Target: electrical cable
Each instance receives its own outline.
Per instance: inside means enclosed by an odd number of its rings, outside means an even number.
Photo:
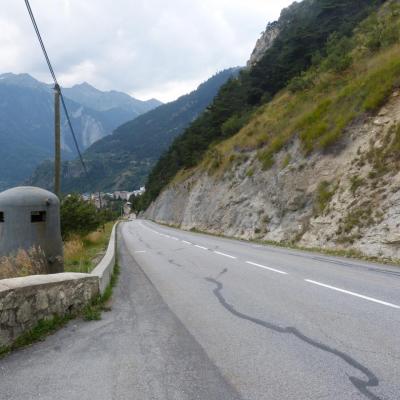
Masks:
[[[67,107],[64,98],[60,85],[59,85],[53,68],[44,44],[38,27],[30,5],[29,0],[25,0],[25,4],[27,8],[32,23],[41,47],[47,64],[55,85],[54,89],[59,91],[60,96],[65,115],[67,120],[70,131],[72,135],[75,146],[81,163],[86,176],[88,176],[88,172],[80,150],[78,142],[71,121]]]

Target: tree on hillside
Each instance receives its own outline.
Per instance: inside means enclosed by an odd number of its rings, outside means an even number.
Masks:
[[[77,235],[84,236],[99,228],[103,221],[95,206],[91,203],[84,201],[78,194],[74,194],[68,196],[62,200],[60,213],[61,219],[61,228],[63,240],[73,235]]]

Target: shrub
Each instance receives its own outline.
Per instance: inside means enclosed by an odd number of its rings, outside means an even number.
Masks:
[[[336,190],[332,189],[331,190],[331,185],[330,183],[326,181],[322,181],[318,186],[315,195],[315,200],[314,211],[316,215],[320,215],[323,213],[330,202]]]
[[[221,130],[224,137],[229,137],[235,134],[240,131],[241,128],[245,125],[249,118],[247,115],[239,115],[235,114],[230,118],[222,124]]]
[[[360,228],[367,227],[373,224],[374,220],[372,216],[372,209],[370,205],[366,206],[361,205],[360,207],[353,210],[348,213],[344,220],[343,228],[344,232],[348,234],[355,228]]]
[[[311,71],[301,73],[299,76],[294,77],[289,83],[287,87],[292,93],[294,93],[308,89],[313,88],[314,84],[315,73],[311,73]]]
[[[360,24],[359,32],[363,35],[364,43],[365,47],[370,51],[373,52],[389,46],[399,41],[399,25],[394,21],[398,17],[399,9],[399,5],[392,2],[390,11],[386,11],[385,15],[379,16],[376,12]]]
[[[63,240],[73,235],[85,236],[91,232],[96,230],[102,225],[103,221],[95,206],[92,204],[83,200],[79,195],[75,194],[66,197],[62,200],[60,213],[61,219],[61,228]]]
[[[254,176],[254,169],[252,166],[247,172],[246,174],[248,178],[249,177],[250,178]]]
[[[354,196],[358,188],[364,185],[365,181],[364,179],[359,177],[359,176],[356,175],[350,178],[350,191],[351,191]]]
[[[321,66],[322,70],[332,70],[336,72],[341,72],[348,68],[352,63],[352,58],[350,52],[354,45],[352,41],[348,37],[344,36],[340,37],[340,35],[336,32],[329,37],[327,44],[327,55],[323,62]]]
[[[272,154],[270,151],[260,152],[258,158],[262,165],[262,169],[265,171],[271,169],[274,164],[275,161],[273,152]]]
[[[282,163],[282,169],[284,169],[290,164],[291,160],[291,154],[289,153],[287,153]]]

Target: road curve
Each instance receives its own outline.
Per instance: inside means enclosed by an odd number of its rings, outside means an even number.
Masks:
[[[9,400],[40,399],[157,399],[183,400],[244,399],[248,400],[277,399],[309,400],[316,399],[365,399],[400,400],[400,268],[384,266],[231,240],[167,228],[147,221],[138,220],[122,225],[119,253],[122,273],[114,298],[113,310],[96,323],[75,322],[45,341],[0,360],[0,398]]]

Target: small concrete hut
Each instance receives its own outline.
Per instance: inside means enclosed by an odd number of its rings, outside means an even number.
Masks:
[[[63,245],[61,237],[60,224],[60,202],[56,195],[48,191],[34,187],[17,187],[0,193],[0,256],[10,256],[17,253],[21,249],[28,252],[33,249],[40,250],[44,257],[47,270],[48,273],[56,273],[63,272]]]

